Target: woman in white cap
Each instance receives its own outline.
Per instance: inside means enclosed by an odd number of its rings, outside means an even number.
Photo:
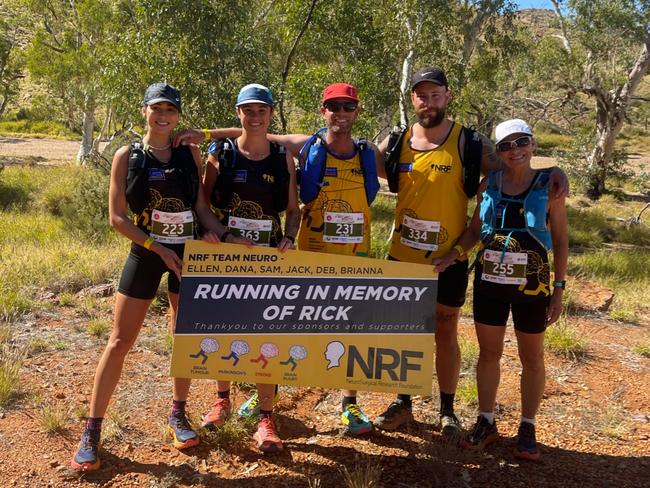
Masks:
[[[274,100],[271,91],[265,86],[258,84],[248,84],[241,89],[237,99],[236,108],[242,131],[216,130],[220,134],[234,132],[237,136],[235,140],[223,139],[212,144],[209,149],[209,157],[203,184],[205,195],[211,202],[217,216],[230,232],[248,237],[257,245],[275,247],[282,251],[295,248],[294,243],[300,223],[295,169],[291,155],[280,145],[267,139],[267,133],[273,113]],[[274,452],[282,449],[282,443],[276,431],[272,416],[273,403],[277,392],[277,385],[257,383],[257,391],[238,411],[239,415],[249,417],[258,416],[258,427],[254,437],[260,450],[264,452]],[[218,384],[217,397],[209,412],[204,416],[203,423],[205,428],[217,428],[223,425],[231,411],[230,394],[230,381],[219,380]],[[280,215],[283,211],[285,215],[283,233]]]
[[[480,351],[477,367],[477,382],[480,414],[472,430],[459,442],[463,448],[482,449],[499,438],[493,411],[500,379],[500,359],[502,355],[506,323],[511,312],[522,366],[521,385],[522,412],[514,453],[518,459],[537,460],[540,455],[535,436],[535,417],[542,398],[545,381],[544,354],[544,330],[560,317],[568,256],[567,218],[564,197],[549,199],[549,171],[532,169],[531,160],[536,145],[530,125],[519,118],[500,123],[496,129],[496,149],[504,164],[504,169],[492,173],[482,181],[477,198],[477,205],[471,224],[458,242],[465,249],[469,249],[480,239],[482,246],[476,261],[473,305],[475,325]],[[455,248],[435,262],[440,272],[458,257]],[[551,283],[548,253],[553,250],[554,279]]]
[[[210,242],[248,242],[229,233],[210,210],[200,189],[201,155],[195,146],[172,148],[171,139],[180,117],[182,100],[177,89],[165,83],[156,83],[149,86],[145,92],[142,111],[146,125],[146,133],[141,143],[136,143],[120,148],[115,154],[112,164],[109,195],[109,214],[112,227],[131,241],[131,249],[120,278],[115,307],[113,330],[96,370],[88,418],[79,446],[71,461],[72,469],[79,471],[91,471],[99,468],[100,460],[98,455],[102,422],[111,397],[120,377],[125,357],[135,341],[164,274],[168,274],[168,295],[171,312],[170,326],[173,331],[176,315],[184,244],[186,240],[197,238],[201,227],[206,230],[201,238]],[[190,383],[189,379],[173,378],[173,404],[168,420],[168,428],[173,438],[174,446],[180,449],[197,445],[200,439],[188,422],[185,412],[185,405]],[[129,207],[134,216],[129,216]]]

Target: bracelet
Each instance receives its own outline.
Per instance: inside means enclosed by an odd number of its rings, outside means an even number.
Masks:
[[[295,237],[293,236],[287,235],[283,236],[293,244],[295,244]]]
[[[204,135],[206,141],[208,141],[212,139],[209,129],[200,129],[201,131]]]
[[[149,236],[145,241],[144,240],[143,247],[148,250],[151,250],[151,247],[155,241],[153,237]]]
[[[459,256],[462,256],[464,253],[465,255],[465,250],[463,248],[460,244],[456,244],[453,248],[454,249],[459,253]]]
[[[221,242],[226,242],[227,237],[233,234],[228,230],[226,230],[219,238]]]
[[[557,288],[566,289],[566,280],[559,280],[557,281],[553,281],[552,284],[554,288]]]

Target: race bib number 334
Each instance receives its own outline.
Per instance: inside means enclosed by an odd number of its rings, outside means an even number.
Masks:
[[[402,223],[400,238],[401,243],[416,249],[431,251],[436,251],[438,247],[440,228],[440,222],[436,221],[431,221],[416,219],[408,216],[404,216]]]
[[[511,284],[520,285],[527,283],[526,274],[526,269],[528,257],[527,253],[522,253],[506,252],[504,255],[501,251],[485,250],[483,255],[484,261],[483,272],[481,278],[482,280],[501,284]]]

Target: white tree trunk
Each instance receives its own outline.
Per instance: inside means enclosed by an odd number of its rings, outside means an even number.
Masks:
[[[82,139],[77,157],[77,163],[85,166],[93,147],[94,114],[94,101],[91,97],[87,96],[85,101],[82,126]]]

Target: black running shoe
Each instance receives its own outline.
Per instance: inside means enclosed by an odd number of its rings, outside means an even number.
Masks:
[[[492,424],[484,416],[479,415],[476,422],[471,431],[462,438],[459,443],[461,447],[466,449],[481,450],[485,448],[490,444],[497,440],[499,436],[495,420]]]

